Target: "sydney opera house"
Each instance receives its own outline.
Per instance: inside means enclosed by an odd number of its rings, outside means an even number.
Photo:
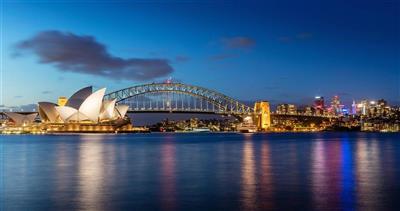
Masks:
[[[124,118],[128,109],[128,105],[116,105],[116,100],[103,100],[105,92],[105,88],[93,92],[91,85],[78,91],[68,99],[65,105],[60,105],[49,102],[38,102],[38,111],[42,122],[47,123],[95,123],[108,122]]]
[[[133,130],[130,120],[126,115],[129,105],[117,104],[115,99],[113,100],[103,100],[106,89],[105,87],[94,92],[92,86],[89,86],[81,89],[73,94],[70,98],[65,101],[56,103],[48,102],[39,102],[38,105],[37,113],[27,114],[22,114],[10,112],[3,113],[11,120],[15,126],[28,126],[32,128],[36,131],[57,132],[127,132]],[[40,119],[40,123],[34,124],[38,112]]]

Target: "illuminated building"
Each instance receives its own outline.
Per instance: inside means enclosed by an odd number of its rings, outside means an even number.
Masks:
[[[190,127],[193,128],[197,128],[198,126],[198,118],[191,118],[190,121]]]
[[[58,98],[58,104],[57,102],[58,106],[65,106],[67,102],[67,98],[62,96]]]
[[[316,96],[314,102],[314,107],[317,115],[322,115],[324,114],[325,106],[324,97],[320,96]]]
[[[39,115],[41,118],[42,122],[47,122],[58,123],[62,122],[62,120],[56,109],[56,107],[59,105],[49,102],[39,102],[38,105],[38,111]]]
[[[4,113],[12,122],[15,126],[24,126],[33,123],[37,115],[36,113],[28,114],[21,114],[14,112],[4,112]]]
[[[337,95],[333,97],[331,103],[331,112],[336,115],[342,114],[341,113],[341,109],[339,95],[338,97]]]
[[[297,114],[297,109],[295,105],[291,104],[280,104],[282,105],[278,105],[277,110],[277,114],[286,114],[293,115]]]
[[[258,129],[261,130],[267,130],[270,128],[271,124],[270,105],[268,101],[258,101],[260,102],[256,102],[254,106],[254,111],[256,115],[255,121]]]
[[[387,114],[389,112],[390,108],[387,103],[388,102],[383,99],[379,99],[381,100],[378,100],[376,106],[377,112],[376,112],[378,116],[381,116]]]
[[[377,116],[378,112],[378,109],[377,102],[372,100],[373,101],[369,101],[369,105],[368,110],[367,112],[369,116]]]
[[[387,115],[390,111],[390,108],[387,103],[384,99],[381,99],[377,101],[373,100],[369,101],[363,101],[360,103],[361,108],[359,109],[365,109],[365,113],[363,113],[361,114],[367,115],[371,117],[378,117]]]
[[[387,101],[383,100],[385,99],[381,99],[377,101],[377,105],[381,107],[382,107],[382,108],[387,106]]]
[[[312,116],[311,115],[313,114],[313,110],[312,107],[308,106],[306,107],[305,107],[304,111],[304,115]]]
[[[351,113],[352,115],[356,115],[357,113],[357,105],[353,99],[353,101],[351,109]]]
[[[357,103],[357,113],[363,115],[367,115],[368,103],[366,100],[362,100],[358,105]]]
[[[51,123],[97,123],[105,121],[110,121],[118,119],[124,117],[128,109],[128,105],[116,105],[116,100],[107,101],[109,100],[103,100],[105,92],[105,88],[99,90],[95,92],[92,92],[92,87],[90,86],[82,89],[73,94],[66,102],[64,106],[62,106],[49,102],[39,102],[38,110],[41,118],[42,122]]]

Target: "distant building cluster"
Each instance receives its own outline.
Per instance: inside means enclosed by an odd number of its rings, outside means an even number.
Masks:
[[[187,120],[171,120],[167,119],[160,122],[149,127],[151,131],[156,132],[212,132],[210,131],[217,132],[223,131],[227,132],[232,131],[236,131],[236,122],[229,119],[207,119],[203,120],[196,118],[191,118]]]
[[[311,128],[319,130],[323,129],[344,130],[379,131],[400,131],[400,124],[399,107],[390,107],[385,99],[375,100],[362,100],[358,102],[354,101],[349,109],[341,103],[339,96],[333,96],[330,103],[326,103],[324,97],[320,96],[316,96],[312,105],[298,107],[293,104],[282,104],[278,105],[274,114],[279,115],[292,115],[316,117],[322,117],[333,118],[329,122],[323,121],[315,121],[318,119],[314,119],[307,127],[304,120],[298,120],[298,118],[284,118],[284,122],[281,118],[275,118],[272,122],[272,126],[283,125],[281,128],[292,128],[296,126],[299,128]]]

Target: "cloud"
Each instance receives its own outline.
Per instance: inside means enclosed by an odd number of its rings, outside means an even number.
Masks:
[[[239,55],[235,54],[229,53],[224,53],[222,54],[217,54],[209,57],[210,60],[215,61],[221,61],[227,59],[233,58]]]
[[[22,98],[24,96],[18,95],[16,96],[13,97],[15,98]]]
[[[123,58],[111,55],[104,44],[98,42],[93,36],[77,35],[72,33],[53,30],[54,31],[44,31],[40,32],[31,38],[17,43],[15,47],[17,56],[22,51],[28,51],[38,55],[40,63],[55,65],[59,70],[101,76],[114,79],[137,80],[141,81],[153,79],[166,76],[173,72],[173,69],[170,65],[168,60],[155,58],[154,59],[134,58]]]
[[[42,94],[51,94],[52,92],[47,90],[46,91],[42,91]]]
[[[225,48],[232,49],[248,49],[254,47],[256,43],[254,39],[248,37],[244,37],[238,36],[237,37],[223,38],[222,41],[223,45],[224,43]]]
[[[187,56],[181,55],[179,55],[175,57],[175,61],[178,62],[186,62],[190,60],[191,59]]]

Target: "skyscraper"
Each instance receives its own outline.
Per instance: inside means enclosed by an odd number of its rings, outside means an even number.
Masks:
[[[354,99],[352,105],[351,109],[351,113],[352,115],[356,115],[357,113],[357,104],[356,104]]]
[[[332,114],[336,115],[340,115],[342,113],[341,108],[339,96],[336,95],[332,98],[330,112],[331,110]]]
[[[316,96],[314,102],[314,107],[317,115],[323,115],[324,113],[325,108],[324,97],[320,96]]]

